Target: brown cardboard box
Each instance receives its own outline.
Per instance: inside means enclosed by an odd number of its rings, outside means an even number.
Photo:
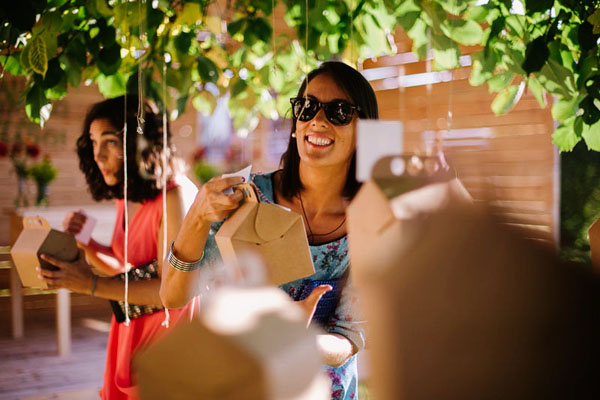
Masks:
[[[452,170],[431,176],[398,177],[394,175],[390,168],[394,156],[382,158],[374,167],[372,179],[364,183],[347,209],[347,219],[349,246],[351,257],[353,281],[360,282],[362,274],[372,274],[374,268],[384,268],[390,264],[396,262],[395,255],[410,248],[417,235],[419,227],[414,221],[444,207],[452,201],[471,203],[471,198]],[[408,220],[411,224],[404,224]]]
[[[11,255],[19,276],[24,287],[29,287],[46,289],[47,285],[42,281],[37,278],[36,266],[40,265],[44,268],[51,269],[55,267],[39,258],[39,254],[47,254],[59,259],[66,261],[74,261],[77,259],[79,252],[73,235],[58,231],[51,228],[46,220],[40,217],[23,217],[23,229],[11,249]]]
[[[600,384],[597,379],[600,325],[597,315],[600,304],[600,283],[592,271],[572,265],[561,265],[554,252],[536,243],[519,237],[481,210],[454,204],[430,214],[417,222],[421,228],[408,252],[397,248],[385,270],[377,269],[356,283],[365,315],[369,323],[369,388],[374,398],[382,400],[403,399],[531,399],[600,398]]]
[[[314,274],[314,269],[303,223],[301,216],[280,206],[259,201],[253,185],[249,184],[244,184],[237,187],[244,192],[245,200],[238,210],[225,221],[215,236],[216,241],[224,261],[235,265],[240,263],[239,257],[248,252],[258,252],[267,266],[269,284],[279,285],[299,279]]]
[[[134,360],[134,369],[138,378],[140,398],[146,400],[163,399],[278,400],[282,399],[311,400],[328,399],[330,394],[328,382],[322,373],[315,338],[316,331],[311,328],[307,329],[304,313],[283,292],[274,288],[224,288],[205,298],[201,314],[191,322],[178,325],[155,343],[139,353]]]

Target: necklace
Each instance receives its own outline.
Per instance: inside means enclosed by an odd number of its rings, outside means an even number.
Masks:
[[[330,231],[326,233],[313,233],[306,213],[305,210],[300,192],[298,192],[298,196],[300,201],[301,207],[303,214],[304,218],[306,221],[309,232],[309,238],[310,236],[309,242],[311,245],[313,241],[314,243],[314,237],[317,236],[327,236],[332,234],[340,229],[344,224],[346,220],[346,219],[345,215],[342,221],[337,227]]]

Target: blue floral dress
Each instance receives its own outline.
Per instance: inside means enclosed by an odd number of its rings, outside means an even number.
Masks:
[[[364,322],[357,312],[357,298],[351,284],[351,279],[346,279],[341,291],[340,300],[334,313],[325,327],[326,331],[339,334],[347,338],[360,350],[365,347]],[[345,236],[337,240],[319,245],[310,246],[315,272],[310,278],[314,280],[326,280],[339,279],[347,270],[349,266],[348,246],[347,237]],[[323,367],[331,380],[332,388],[331,399],[358,399],[357,387],[358,383],[357,372],[356,355],[354,355],[343,365],[336,368],[327,366]],[[212,224],[210,232],[205,245],[203,263],[210,267],[215,267],[222,260],[214,237],[223,221]],[[258,194],[262,202],[274,203],[274,196],[272,180],[273,172],[261,175],[254,175],[251,179],[258,189]],[[301,279],[280,286],[294,299],[305,279]]]

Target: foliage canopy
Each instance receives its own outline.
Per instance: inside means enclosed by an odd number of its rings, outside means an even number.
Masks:
[[[260,114],[272,119],[289,112],[288,98],[293,96],[304,73],[315,66],[320,59],[342,59],[350,63],[395,52],[393,33],[400,26],[413,41],[413,51],[423,60],[431,50],[436,70],[458,68],[463,46],[480,46],[472,55],[471,85],[487,84],[490,91],[498,93],[492,105],[493,112],[502,113],[512,109],[527,85],[542,107],[546,106],[545,91],[556,98],[551,112],[559,124],[553,139],[562,151],[570,151],[582,138],[589,148],[600,151],[600,74],[599,70],[600,0],[525,0],[522,14],[515,12],[518,0],[478,0],[237,0],[233,1],[209,0],[21,0],[0,11],[0,74],[27,75],[28,86],[25,96],[25,109],[30,119],[43,125],[50,115],[52,101],[66,95],[67,89],[94,80],[105,97],[137,91],[138,82],[145,80],[146,96],[173,110],[172,118],[181,114],[190,97],[195,108],[205,113],[213,111],[218,97],[228,95],[230,111],[237,129],[253,130]],[[283,21],[274,21],[273,7],[283,7]],[[141,63],[143,74],[140,80],[136,74]],[[164,81],[170,91],[162,91]],[[278,33],[273,35],[274,22]]]

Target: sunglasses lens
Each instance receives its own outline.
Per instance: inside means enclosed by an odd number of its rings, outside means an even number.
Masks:
[[[351,105],[343,102],[336,103],[330,103],[325,106],[325,112],[326,116],[330,122],[336,125],[345,125],[349,124],[352,120],[353,116],[353,109]]]
[[[292,101],[293,112],[294,116],[299,120],[304,122],[313,119],[318,111],[318,104],[310,99],[305,99],[299,98]]]

